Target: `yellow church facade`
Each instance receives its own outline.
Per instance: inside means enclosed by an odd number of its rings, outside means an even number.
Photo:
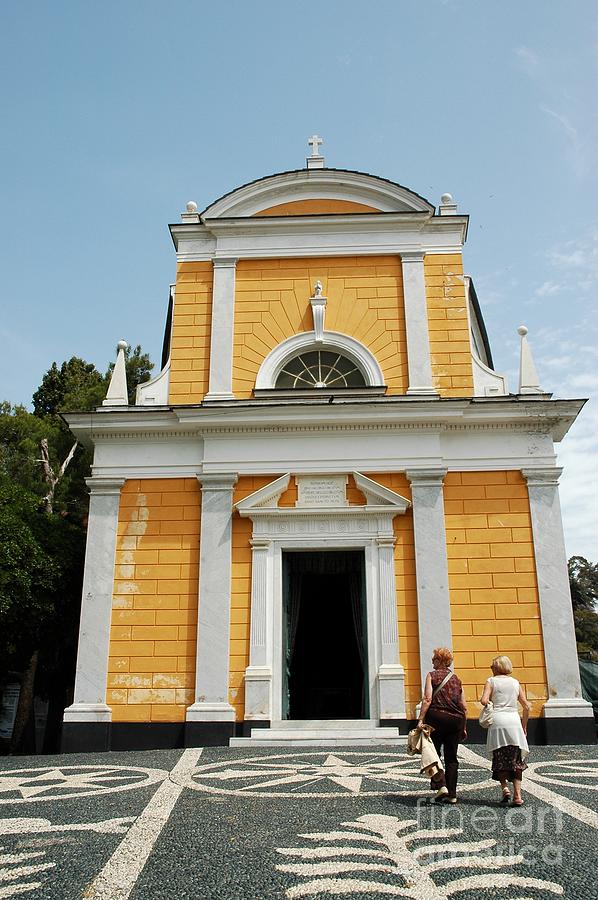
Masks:
[[[523,327],[518,392],[509,394],[505,377],[495,371],[474,284],[464,272],[462,254],[469,220],[446,193],[437,208],[411,190],[379,177],[327,167],[315,141],[306,168],[269,176],[235,189],[200,212],[191,202],[171,231],[177,256],[177,282],[171,286],[163,369],[155,379],[138,387],[136,406],[128,406],[122,347],[104,406],[91,415],[74,413],[67,418],[78,438],[94,446],[88,540],[74,703],[64,713],[63,747],[68,750],[220,745],[300,744],[327,740],[359,744],[395,741],[413,721],[434,646],[452,646],[473,721],[492,657],[508,654],[533,706],[530,736],[535,741],[593,740],[592,706],[582,701],[559,504],[555,449],[581,409],[581,401],[555,400],[541,390]]]

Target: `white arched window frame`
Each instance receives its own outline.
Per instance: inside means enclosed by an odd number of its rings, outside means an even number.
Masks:
[[[314,330],[293,336],[284,341],[272,350],[263,361],[257,374],[255,390],[274,390],[279,373],[289,361],[300,353],[310,350],[320,350],[340,353],[355,364],[363,374],[367,388],[383,388],[385,383],[383,373],[376,359],[366,347],[355,339],[344,334],[331,331],[324,331],[321,340],[317,340]]]

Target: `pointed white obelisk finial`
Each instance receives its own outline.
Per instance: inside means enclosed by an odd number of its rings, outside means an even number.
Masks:
[[[540,385],[530,346],[527,339],[528,328],[524,325],[518,327],[517,331],[521,338],[520,355],[520,362],[519,385],[518,394],[540,394],[544,393]]]
[[[129,404],[125,360],[125,351],[128,346],[126,341],[120,340],[117,345],[118,351],[115,365],[106,396],[103,402],[102,406],[126,406]]]

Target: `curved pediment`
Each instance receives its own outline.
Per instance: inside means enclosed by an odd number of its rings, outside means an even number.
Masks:
[[[239,187],[210,204],[201,214],[202,218],[239,217],[289,215],[358,214],[382,212],[434,214],[434,206],[418,194],[398,184],[377,176],[345,170],[323,169],[302,169],[268,176]]]

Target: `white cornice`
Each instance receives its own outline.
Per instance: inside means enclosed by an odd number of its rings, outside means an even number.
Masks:
[[[488,431],[505,432],[512,431],[550,434],[555,442],[562,439],[584,405],[584,400],[511,399],[507,398],[436,400],[386,397],[344,400],[339,399],[310,402],[277,401],[231,401],[227,403],[167,408],[139,407],[124,409],[103,409],[94,413],[71,413],[64,416],[74,434],[88,446],[104,441],[131,442],[156,441],[193,442],[215,434],[235,435],[253,433],[327,433],[347,431]]]
[[[313,256],[371,255],[413,253],[445,253],[460,252],[466,237],[467,216],[432,217],[427,213],[410,214],[331,216],[209,220],[204,224],[183,224],[170,226],[178,261],[208,261],[220,258],[299,258]]]

